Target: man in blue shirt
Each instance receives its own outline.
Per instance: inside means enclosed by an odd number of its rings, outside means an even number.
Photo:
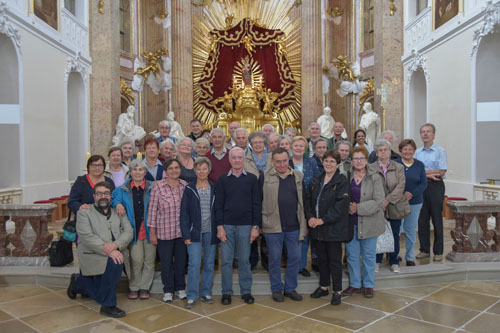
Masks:
[[[424,163],[428,184],[426,189],[423,194],[423,205],[419,215],[418,226],[418,232],[420,244],[420,252],[415,258],[421,259],[430,257],[430,226],[429,221],[431,217],[434,227],[434,243],[433,245],[434,261],[441,261],[443,258],[443,226],[442,213],[445,190],[443,179],[447,170],[447,161],[445,149],[435,144],[434,145],[435,133],[435,126],[429,122],[420,127],[420,133],[424,146],[417,149],[414,157]]]

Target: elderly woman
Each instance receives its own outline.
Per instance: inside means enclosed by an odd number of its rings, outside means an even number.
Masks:
[[[117,214],[121,216],[127,215],[135,235],[128,248],[128,252],[125,257],[130,259],[125,261],[125,266],[127,274],[129,278],[129,299],[149,299],[150,296],[149,291],[151,287],[154,275],[156,251],[156,246],[150,243],[150,232],[149,228],[146,224],[148,217],[148,211],[152,182],[145,179],[147,170],[143,163],[137,160],[130,162],[130,169],[131,179],[129,179],[121,186],[116,188],[113,192],[113,196],[111,206],[116,208]]]
[[[134,152],[134,143],[131,141],[126,141],[121,144],[121,148],[123,157],[122,164],[128,166],[130,163],[134,158],[133,154]]]
[[[292,139],[299,134],[297,132],[294,128],[287,128],[285,131],[284,135],[285,135],[291,138]]]
[[[315,160],[305,156],[307,141],[303,136],[297,136],[292,139],[291,148],[293,155],[289,162],[290,167],[303,173],[304,191],[306,195],[310,192],[313,180],[319,175],[319,169]],[[309,235],[307,235],[302,242],[301,253],[301,261],[299,267],[299,274],[309,278],[310,272],[306,269],[307,263],[307,256],[309,244]],[[311,252],[311,258],[314,262],[316,259],[316,254],[314,248]]]
[[[159,144],[157,139],[153,137],[150,137],[145,140],[144,146],[145,154],[145,158],[143,162],[146,167],[147,171],[148,171],[145,178],[150,181],[162,180],[163,176],[163,171],[162,162],[158,159],[159,155]]]
[[[272,153],[275,149],[279,147],[278,143],[280,136],[280,134],[274,132],[270,134],[268,138],[268,152]]]
[[[375,149],[378,160],[369,165],[380,174],[384,184],[385,192],[385,200],[383,201],[382,208],[385,212],[385,216],[390,223],[394,239],[394,252],[389,254],[389,263],[392,272],[399,274],[400,270],[398,257],[399,253],[399,236],[401,224],[401,216],[394,216],[392,210],[387,209],[388,205],[398,203],[403,197],[405,185],[405,178],[403,165],[390,159],[391,153],[391,143],[383,139],[378,139],[375,144]],[[383,254],[377,254],[377,259],[376,272],[378,272],[379,267],[382,262]]]
[[[181,163],[176,159],[169,159],[164,163],[164,167],[167,177],[155,183],[152,189],[148,213],[148,222],[147,224],[150,229],[150,241],[152,245],[157,245],[161,264],[161,275],[164,293],[163,300],[166,303],[171,303],[173,299],[174,290],[177,297],[181,299],[186,299],[184,272],[186,261],[186,246],[182,239],[180,223],[180,209],[183,193],[187,183],[179,178],[181,173]]]
[[[267,136],[261,131],[256,131],[249,135],[249,141],[252,148],[250,152],[245,156],[244,163],[244,169],[248,172],[253,173],[258,179],[261,173],[269,169],[272,165],[271,158],[271,154],[268,154],[265,148],[267,143]]]
[[[92,155],[87,162],[87,167],[88,173],[85,175],[77,177],[71,189],[68,201],[68,208],[76,215],[79,209],[89,209],[94,202],[94,198],[93,189],[96,184],[103,181],[106,181],[110,183],[113,189],[115,188],[113,180],[108,177],[104,176],[105,164],[105,160],[103,156],[99,155]]]
[[[342,296],[349,296],[362,291],[362,285],[364,288],[364,296],[371,299],[374,295],[374,285],[376,262],[376,251],[377,237],[385,232],[385,222],[383,212],[381,207],[385,197],[384,187],[382,179],[376,170],[367,167],[368,151],[363,147],[354,147],[351,153],[351,158],[353,165],[353,172],[351,173],[350,186],[351,196],[349,208],[349,213],[351,216],[351,222],[354,226],[354,238],[348,243],[346,243],[346,252],[350,283],[349,287],[342,292]],[[361,264],[363,267],[363,276],[361,279]]]
[[[196,180],[196,175],[194,169],[194,162],[195,160],[192,155],[195,147],[195,143],[192,139],[188,137],[184,137],[178,141],[176,145],[177,153],[177,158],[181,165],[181,173],[180,178],[188,183],[192,182]]]
[[[129,167],[122,164],[123,154],[121,148],[117,147],[111,147],[108,153],[109,162],[106,166],[105,172],[104,174],[108,177],[112,179],[114,184],[116,188],[122,186],[129,177]]]
[[[305,207],[306,220],[311,229],[310,233],[311,239],[316,240],[316,249],[319,261],[320,280],[318,288],[311,294],[312,299],[328,295],[328,289],[330,285],[330,276],[333,282],[332,305],[339,305],[341,301],[342,281],[342,242],[349,242],[353,236],[353,229],[349,219],[349,184],[346,177],[339,172],[338,167],[341,160],[338,151],[329,150],[323,154],[322,159],[324,171],[314,180],[311,191],[307,197]]]
[[[278,140],[278,147],[283,148],[288,151],[291,156],[291,142],[292,141],[291,137],[290,137],[286,135],[282,135]]]
[[[195,142],[195,153],[196,157],[202,157],[206,156],[206,155],[210,149],[210,144],[209,140],[204,137],[199,137]]]
[[[216,247],[218,242],[214,208],[215,188],[215,184],[208,180],[211,169],[211,163],[209,159],[205,157],[200,157],[196,159],[194,168],[197,176],[196,181],[191,183],[186,186],[181,203],[181,225],[182,237],[187,247],[189,257],[187,287],[187,299],[186,308],[193,308],[200,292],[202,302],[212,304],[213,300],[211,293],[214,271],[214,262]],[[203,270],[202,275],[201,292],[199,287],[200,277],[200,269],[202,257],[202,248],[203,250]]]
[[[354,139],[355,145],[353,146],[359,146],[364,147],[368,150],[369,154],[374,151],[372,147],[368,146],[366,143],[366,132],[362,129],[358,129],[354,134]]]
[[[162,163],[171,158],[175,158],[176,156],[176,152],[175,143],[171,140],[168,137],[167,139],[161,142],[160,145],[160,154],[158,158]]]
[[[414,246],[416,242],[416,234],[419,215],[423,202],[423,193],[427,186],[427,180],[424,163],[414,158],[414,156],[416,149],[416,143],[411,139],[404,139],[399,146],[399,151],[401,152],[402,158],[395,161],[402,163],[404,170],[406,182],[405,181],[404,195],[409,201],[411,207],[411,211],[410,215],[404,218],[402,222],[405,235],[406,254],[405,255],[407,266],[415,266],[414,251]]]
[[[322,161],[323,157],[325,153],[328,149],[328,140],[324,138],[320,137],[315,141],[313,143],[313,151],[314,153],[312,157],[316,162],[318,166],[319,170],[320,173],[324,171]]]

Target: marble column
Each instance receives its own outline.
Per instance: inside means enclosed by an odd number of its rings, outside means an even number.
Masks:
[[[302,18],[302,75],[302,132],[307,136],[307,128],[310,122],[315,120],[322,114],[322,73],[321,20],[321,0],[311,0],[307,1],[303,1],[301,6]]]
[[[172,3],[172,67],[172,90],[171,94],[172,102],[172,111],[175,113],[176,119],[181,125],[186,135],[190,133],[189,126],[190,121],[193,117],[193,88],[192,65],[192,34],[191,1],[179,0],[173,0]]]
[[[98,1],[89,1],[90,37],[90,55],[92,59],[92,73],[90,77],[90,144],[91,154],[100,154],[105,156],[110,145],[117,119],[121,111],[120,88],[120,68],[119,9],[119,1],[104,1],[104,13],[100,14],[98,8]]]
[[[403,53],[403,31],[404,27],[403,18],[403,0],[395,0],[394,2],[396,9],[394,16],[390,16],[389,1],[380,1],[375,2],[374,13],[375,20],[374,25],[374,43],[375,47],[374,51],[375,59],[375,89],[380,88],[381,84],[385,85],[387,89],[391,89],[391,94],[387,96],[386,113],[386,128],[394,131],[397,136],[395,143],[397,145],[401,139],[404,131],[403,82],[403,66],[401,60]],[[375,111],[382,115],[381,102],[381,97],[375,93]]]

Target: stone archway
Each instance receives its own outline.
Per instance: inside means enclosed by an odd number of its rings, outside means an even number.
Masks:
[[[420,126],[427,122],[427,85],[424,73],[421,69],[414,71],[410,79],[408,93],[408,124],[406,136],[408,138],[413,138],[417,143],[420,137],[419,132]]]
[[[68,139],[67,151],[68,163],[68,178],[70,181],[76,179],[77,176],[81,175],[84,168],[85,161],[86,137],[87,139],[86,126],[87,121],[86,112],[86,101],[85,84],[81,73],[72,71],[68,74],[67,93],[67,117]]]

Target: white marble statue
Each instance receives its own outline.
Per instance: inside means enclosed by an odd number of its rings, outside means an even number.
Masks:
[[[362,109],[364,113],[360,121],[359,128],[363,129],[366,133],[366,141],[367,145],[373,147],[377,138],[378,138],[381,132],[381,124],[379,115],[373,111],[371,103],[365,102]]]
[[[120,146],[122,142],[131,140],[134,142],[141,140],[146,134],[145,130],[141,126],[135,125],[135,120],[134,120],[136,108],[132,105],[127,108],[127,112],[119,115],[118,120],[116,127],[116,133],[112,140],[114,146]]]
[[[171,125],[170,136],[174,137],[179,140],[185,137],[184,133],[183,133],[181,125],[174,119],[175,117],[174,113],[171,111],[170,110],[167,116],[167,119]]]
[[[334,135],[333,130],[335,122],[334,118],[331,115],[331,108],[327,106],[323,110],[323,115],[321,115],[317,120],[317,122],[320,126],[321,134],[320,133],[321,136],[329,139],[333,137]]]
[[[344,97],[349,94],[358,94],[362,92],[365,88],[368,82],[363,81],[359,81],[360,70],[360,66],[358,62],[355,62],[351,67],[353,73],[356,78],[352,81],[345,81],[341,80],[340,88],[336,90],[337,94],[341,97]]]

